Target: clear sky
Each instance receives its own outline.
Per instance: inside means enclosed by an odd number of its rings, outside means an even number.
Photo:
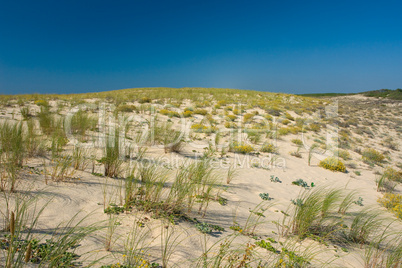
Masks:
[[[62,0],[36,1],[0,0],[0,93],[6,94],[29,93],[68,93],[102,91],[135,87],[209,87],[250,89],[279,92],[298,93],[329,92],[356,92],[386,88],[393,89],[402,87],[402,1],[272,1],[202,0],[171,1],[133,0],[122,1]]]

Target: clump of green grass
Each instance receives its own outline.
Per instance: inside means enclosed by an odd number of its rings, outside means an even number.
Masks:
[[[303,145],[303,141],[299,139],[294,139],[290,140],[293,141],[291,142],[298,146],[302,146]]]
[[[1,123],[0,124],[0,190],[5,191],[7,187],[11,193],[16,190],[16,185],[20,177],[20,170],[23,164],[26,154],[25,141],[26,141],[22,127],[22,123],[10,123],[6,121]]]
[[[286,230],[285,235],[288,231],[302,238],[312,235],[315,235],[334,242],[345,243],[350,242],[360,244],[364,244],[370,241],[370,237],[382,227],[383,219],[378,211],[372,210],[361,210],[352,214],[347,212],[348,208],[354,203],[354,193],[352,192],[346,195],[339,189],[331,189],[320,188],[310,191],[306,191],[299,196],[299,205],[293,206],[293,211],[287,224],[284,225]],[[350,223],[349,227],[344,223]]]
[[[377,187],[377,191],[379,191],[392,192],[395,188],[397,184],[395,181],[391,180],[387,173],[385,173],[381,175],[381,177],[377,180],[376,181]]]
[[[54,115],[52,114],[47,106],[42,106],[40,111],[37,115],[42,132],[46,135],[51,135],[55,129],[56,129],[57,125]]]
[[[30,111],[29,107],[21,107],[20,110],[21,115],[24,120],[28,120],[31,116],[32,118],[32,115]]]
[[[172,152],[180,152],[184,146],[183,133],[179,130],[175,130],[172,123],[165,123],[167,124],[157,125],[155,128],[155,140],[157,143],[161,143],[164,147],[164,149],[165,153]]]
[[[88,112],[80,109],[72,116],[71,121],[70,129],[73,134],[77,134],[83,136],[81,137],[85,136],[87,131],[90,130],[94,130],[96,126],[97,122],[97,120],[89,115]]]
[[[106,141],[105,152],[105,156],[98,161],[103,164],[105,169],[104,170],[104,175],[110,177],[118,177],[120,174],[122,170],[122,166],[124,161],[120,158],[119,137],[117,132],[116,130],[116,135],[111,137],[107,137]]]
[[[72,167],[73,162],[73,158],[70,156],[57,156],[53,158],[52,159],[51,163],[52,165],[50,169],[51,177],[53,181],[65,181],[66,179],[71,178],[74,174],[74,170]]]
[[[77,260],[80,256],[75,253],[75,250],[83,239],[101,228],[98,224],[91,224],[84,226],[83,222],[87,219],[86,218],[78,219],[78,213],[67,223],[58,225],[54,231],[46,233],[46,239],[37,235],[44,231],[38,232],[37,228],[38,220],[46,208],[49,201],[40,207],[36,207],[38,198],[19,195],[16,195],[12,203],[10,199],[6,198],[6,208],[0,210],[0,214],[6,217],[8,223],[5,232],[5,236],[0,242],[0,247],[4,254],[5,267],[22,267],[34,265],[40,267],[44,266],[49,267],[74,267],[82,264]]]

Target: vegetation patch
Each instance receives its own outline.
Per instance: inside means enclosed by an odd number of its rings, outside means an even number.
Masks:
[[[381,205],[385,207],[391,212],[395,214],[398,218],[402,219],[402,195],[400,194],[389,193],[385,193],[383,197],[378,199],[378,201]]]
[[[344,164],[339,158],[333,157],[329,157],[325,159],[321,161],[320,160],[319,166],[332,171],[346,172],[346,168]]]
[[[362,153],[362,157],[363,161],[367,163],[371,163],[378,164],[384,161],[385,157],[383,154],[372,148],[368,148],[370,149],[365,149]]]
[[[246,154],[250,154],[250,153],[254,152],[255,148],[250,145],[245,144],[241,144],[237,142],[233,142],[230,147],[230,150],[236,153]]]

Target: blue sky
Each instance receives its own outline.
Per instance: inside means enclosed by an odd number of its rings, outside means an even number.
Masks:
[[[402,1],[298,1],[238,1],[234,0],[140,1],[94,1],[90,0],[26,1],[0,1],[0,94],[32,93],[71,93],[101,91],[135,87],[208,87],[250,89],[277,92],[300,93],[327,92],[355,92],[386,88],[393,89],[402,87]]]

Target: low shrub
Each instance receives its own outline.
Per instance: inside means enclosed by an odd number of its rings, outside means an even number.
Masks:
[[[186,118],[191,117],[193,113],[193,111],[187,110],[183,112],[183,116]]]
[[[344,164],[339,158],[333,157],[329,157],[325,159],[321,161],[320,160],[319,166],[329,170],[334,171],[346,172],[346,168]]]
[[[292,121],[296,120],[294,118],[294,117],[287,112],[285,114],[286,119]]]
[[[150,103],[152,100],[148,97],[143,97],[137,101],[142,104],[145,103]]]
[[[237,115],[229,115],[228,114],[227,119],[231,121],[235,121],[237,117],[235,116]]]
[[[384,171],[383,175],[387,177],[389,180],[398,182],[402,182],[402,171],[398,171],[391,167],[387,167]]]
[[[264,143],[260,151],[266,153],[278,153],[278,148],[271,143]]]
[[[338,157],[339,157],[345,160],[347,160],[351,159],[350,153],[348,151],[344,150],[339,150],[337,151]]]
[[[248,113],[246,114],[244,114],[243,117],[243,121],[244,123],[251,122],[253,117],[254,117],[254,114]]]
[[[44,100],[36,100],[34,103],[39,106],[45,107],[49,107],[49,105],[48,101]]]
[[[225,122],[224,126],[226,127],[224,128],[237,128],[237,124],[233,122]]]
[[[303,141],[299,139],[292,139],[293,140],[291,140],[293,144],[294,142],[294,144],[299,146],[303,145]]]
[[[236,115],[238,115],[242,112],[241,111],[237,109],[233,109],[233,113]]]
[[[171,111],[166,109],[161,109],[159,112],[160,114],[165,115],[169,117],[180,117],[180,114],[179,113],[175,111]]]
[[[193,112],[196,114],[204,115],[208,114],[208,111],[205,109],[197,109]]]
[[[286,127],[283,127],[278,129],[278,133],[281,137],[282,136],[286,135],[290,133],[290,129]]]
[[[195,131],[195,132],[202,133],[207,131],[208,129],[208,127],[202,124],[193,124],[191,127],[191,129]]]
[[[246,154],[248,154],[254,151],[254,148],[250,145],[244,144],[240,144],[237,142],[233,142],[230,147],[230,151],[237,153]]]
[[[315,132],[319,132],[321,128],[319,124],[315,123],[311,123],[309,126],[310,130]]]
[[[128,113],[133,112],[137,110],[137,107],[135,105],[131,105],[123,104],[121,105],[120,105],[115,109],[119,112],[126,112]]]
[[[402,219],[402,196],[401,194],[385,193],[383,197],[378,199],[378,201],[381,205],[385,207],[390,211],[395,214],[398,218]]]
[[[374,149],[370,148],[368,149],[363,150],[362,155],[362,157],[363,161],[371,163],[375,163],[377,164],[383,162],[385,158],[385,156],[381,153]]]

